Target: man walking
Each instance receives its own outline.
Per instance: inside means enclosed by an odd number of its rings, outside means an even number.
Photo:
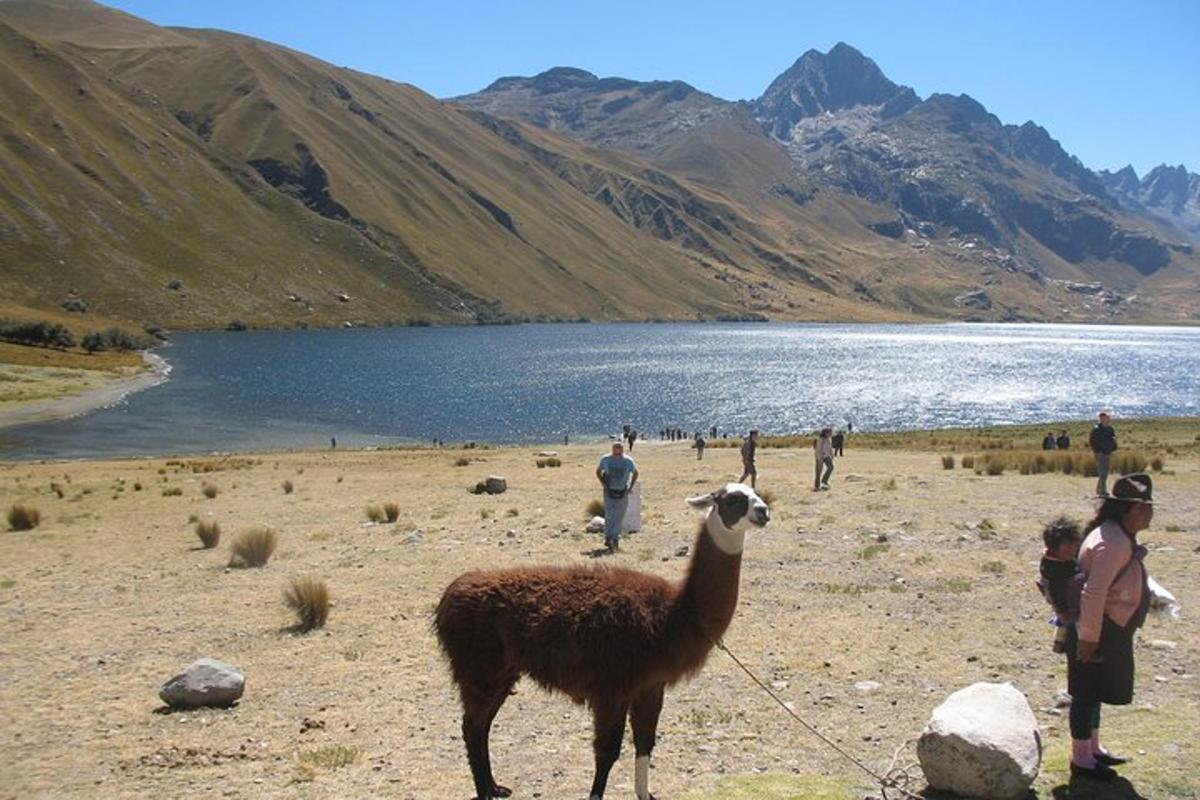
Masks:
[[[1110,423],[1112,419],[1107,411],[1101,411],[1098,416],[1098,423],[1092,430],[1089,437],[1089,444],[1095,456],[1098,476],[1097,489],[1097,496],[1104,497],[1108,496],[1107,487],[1107,479],[1109,472],[1110,456],[1117,448],[1115,432]]]
[[[758,433],[758,429],[751,429],[741,448],[741,455],[743,463],[743,472],[738,482],[743,484],[748,476],[750,480],[750,486],[754,489],[757,474],[755,462]]]
[[[624,456],[624,445],[618,440],[612,444],[612,452],[601,459],[596,470],[596,475],[603,488],[604,494],[605,543],[611,553],[619,549],[619,539],[623,521],[628,505],[628,493],[636,483],[639,475],[634,459]]]
[[[828,427],[821,430],[818,437],[814,442],[815,469],[814,486],[814,491],[829,489],[829,480],[834,467],[833,456],[832,431]]]

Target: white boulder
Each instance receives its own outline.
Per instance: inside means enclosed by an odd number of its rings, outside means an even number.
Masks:
[[[596,515],[592,518],[585,528],[586,532],[591,533],[601,532],[605,530],[605,517]]]
[[[981,682],[955,692],[933,711],[931,718],[917,745],[917,755],[928,783],[935,789],[984,800],[1013,800],[1024,797],[1038,775],[1041,758],[1041,743],[1037,722],[1024,695],[1009,683],[998,684]]]

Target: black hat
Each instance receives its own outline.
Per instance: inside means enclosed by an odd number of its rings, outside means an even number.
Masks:
[[[1114,499],[1130,502],[1153,504],[1151,476],[1145,473],[1137,473],[1123,476],[1115,482],[1110,496]]]

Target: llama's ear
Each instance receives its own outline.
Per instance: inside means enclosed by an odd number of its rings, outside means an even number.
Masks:
[[[688,504],[695,508],[706,508],[711,507],[724,491],[718,490],[705,495],[687,498]]]

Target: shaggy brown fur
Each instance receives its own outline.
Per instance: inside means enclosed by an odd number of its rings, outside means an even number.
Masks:
[[[493,719],[522,673],[549,690],[561,691],[577,703],[586,703],[594,710],[596,769],[591,795],[602,798],[611,766],[618,757],[627,714],[632,724],[637,755],[650,755],[665,687],[701,669],[714,643],[728,628],[737,600],[741,553],[726,554],[714,542],[705,523],[697,537],[686,579],[678,584],[627,569],[595,567],[536,567],[463,574],[446,589],[436,612],[435,627],[461,693],[464,710],[463,733],[479,800],[508,796],[510,790],[497,785],[491,773],[487,736]],[[708,518],[729,525],[745,519],[751,506],[749,495],[722,490],[709,497],[717,505]],[[760,510],[754,524],[765,524],[767,512],[759,499]]]

